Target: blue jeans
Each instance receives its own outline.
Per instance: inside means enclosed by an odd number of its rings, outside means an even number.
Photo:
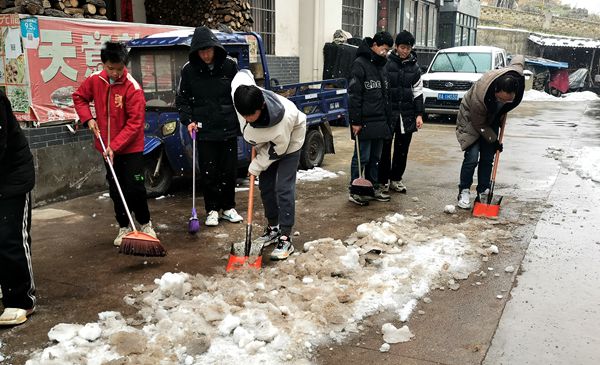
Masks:
[[[379,162],[381,157],[384,141],[383,139],[374,139],[370,140],[359,140],[360,156],[361,168],[364,170],[365,178],[371,182],[376,186],[378,182],[378,176]],[[350,183],[355,179],[359,177],[360,175],[358,167],[358,160],[356,146],[356,142],[352,159],[351,166],[351,179]]]
[[[465,150],[464,157],[460,173],[460,179],[459,190],[468,189],[470,188],[473,182],[473,176],[477,166],[478,178],[478,184],[476,189],[477,193],[481,193],[490,187],[490,180],[495,154],[494,144],[488,143],[482,138],[480,138]]]

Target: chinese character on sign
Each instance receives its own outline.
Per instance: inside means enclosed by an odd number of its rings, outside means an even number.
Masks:
[[[51,30],[41,30],[41,40],[43,44],[39,48],[39,58],[51,58],[52,60],[49,66],[41,71],[43,81],[47,82],[53,79],[59,71],[65,76],[73,81],[77,81],[77,71],[65,62],[65,58],[76,58],[76,47],[71,45],[63,45],[63,43],[68,44],[73,44],[71,31]]]
[[[82,38],[83,44],[81,47],[82,51],[85,52],[85,60],[87,68],[86,70],[85,77],[87,77],[94,72],[103,68],[101,66],[100,50],[103,44],[107,41],[111,40],[111,35],[102,35],[97,31],[92,35],[83,35]]]

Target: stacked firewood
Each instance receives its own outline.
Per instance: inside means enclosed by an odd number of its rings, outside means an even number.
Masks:
[[[105,0],[11,0],[0,0],[0,5],[1,13],[17,13],[35,15],[42,15],[58,17],[85,18],[107,19],[107,5]]]
[[[178,0],[175,5],[172,0],[145,0],[146,15],[148,23],[190,26],[195,27],[204,25],[214,29],[222,28],[222,24],[234,30],[250,30],[254,22],[251,13],[251,6],[247,0],[206,0],[202,1],[192,0]],[[164,10],[169,8],[169,12]]]

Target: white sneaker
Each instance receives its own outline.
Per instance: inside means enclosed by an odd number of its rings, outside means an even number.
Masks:
[[[118,234],[113,243],[115,247],[116,246],[120,246],[122,242],[122,240],[124,236],[133,231],[128,227],[121,227],[119,230]]]
[[[391,181],[391,183],[390,185],[391,189],[397,192],[406,194],[407,192],[406,186],[401,182],[403,181]]]
[[[211,210],[208,214],[205,223],[206,226],[217,226],[218,224],[219,214],[217,211],[213,210]]]
[[[469,209],[470,207],[470,190],[468,189],[462,189],[459,194],[457,200],[458,198],[458,202],[457,204],[460,208],[465,209]]]
[[[149,235],[155,238],[157,238],[157,235],[153,228],[152,223],[150,220],[149,222],[143,225],[142,225],[140,230],[141,232]]]
[[[486,189],[484,192],[480,193],[479,192],[478,198],[479,196],[479,202],[486,204],[488,204],[488,198],[490,191],[490,189]]]
[[[230,208],[232,209],[224,210],[221,216],[221,218],[233,223],[238,223],[243,221],[243,217],[237,213],[237,212],[234,208]]]

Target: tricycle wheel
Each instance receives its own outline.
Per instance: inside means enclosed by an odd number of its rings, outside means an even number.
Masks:
[[[146,191],[148,197],[156,197],[165,194],[171,185],[172,179],[172,171],[165,163],[164,158],[159,169],[157,176],[154,176],[154,174],[159,155],[154,154],[150,156],[145,156],[144,171],[144,180]]]
[[[320,131],[316,129],[310,129],[307,133],[301,152],[300,161],[300,169],[311,169],[314,167],[320,166],[324,158],[325,152],[325,147],[323,137]]]

